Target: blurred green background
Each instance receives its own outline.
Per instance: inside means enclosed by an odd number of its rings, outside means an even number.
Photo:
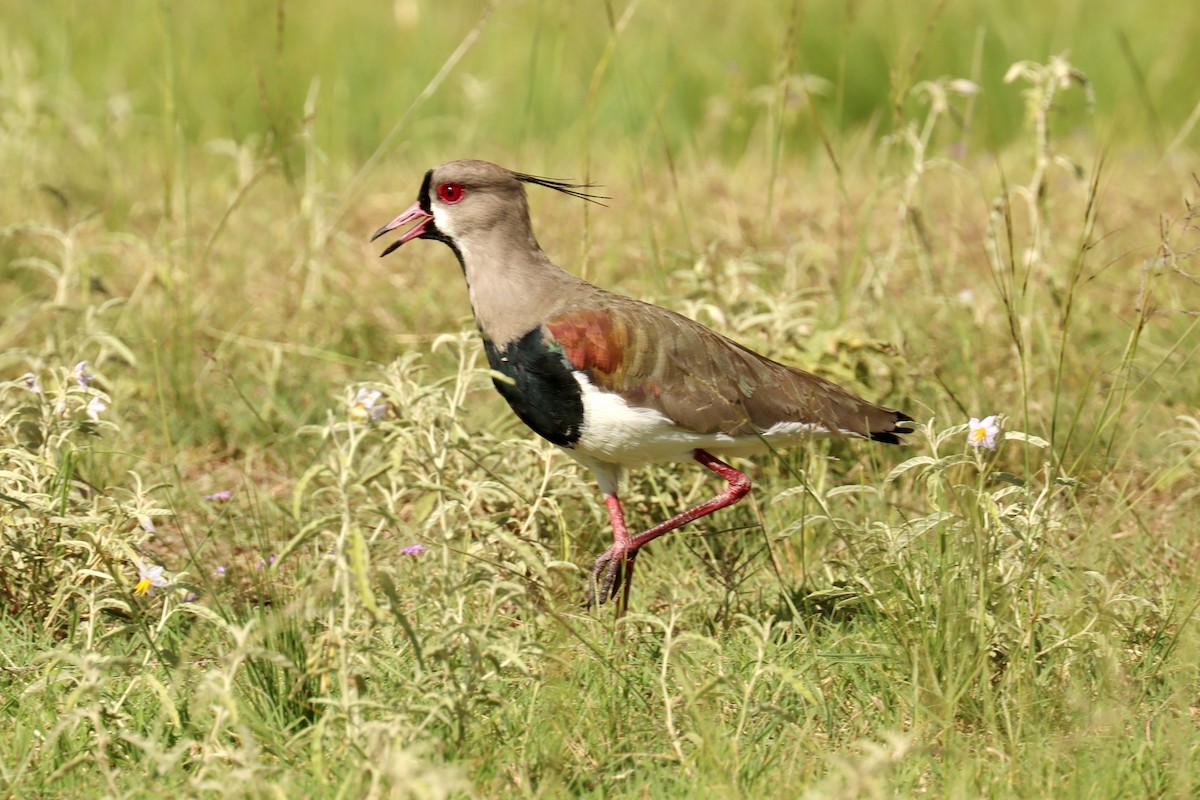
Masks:
[[[754,131],[767,122],[780,75],[809,76],[823,124],[836,131],[892,126],[898,93],[919,79],[950,76],[977,80],[988,122],[973,133],[978,145],[1000,147],[1018,133],[1024,115],[1018,93],[999,89],[1012,62],[1063,53],[1094,82],[1099,129],[1128,142],[1163,147],[1191,113],[1200,65],[1200,14],[1195,3],[1157,4],[1111,1],[924,2],[634,2],[357,2],[338,4],[257,0],[241,3],[14,1],[3,2],[4,71],[26,70],[46,81],[56,102],[127,105],[112,112],[148,136],[160,136],[163,111],[176,123],[183,143],[191,146],[218,137],[272,136],[282,153],[304,121],[306,95],[315,90],[315,136],[328,156],[359,163],[372,154],[466,36],[479,34],[441,88],[407,122],[394,146],[407,158],[442,161],[467,154],[493,157],[534,147],[562,160],[612,158],[612,137],[734,159],[755,143]],[[787,148],[803,148],[817,142],[813,121],[806,113],[788,127]],[[1062,126],[1083,125],[1082,98],[1072,98],[1060,112]],[[802,111],[803,91],[795,83],[785,105]]]

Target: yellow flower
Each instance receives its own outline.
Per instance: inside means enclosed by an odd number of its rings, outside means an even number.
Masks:
[[[380,420],[386,412],[388,407],[386,401],[381,402],[383,394],[380,390],[368,390],[360,387],[350,408],[350,417],[357,422],[365,422],[371,420]]]
[[[1000,427],[996,416],[992,415],[981,420],[973,417],[969,419],[968,432],[968,442],[971,446],[992,449],[996,449],[996,438],[1000,432]]]
[[[163,576],[164,567],[157,565],[148,567],[139,560],[138,564],[139,580],[134,589],[134,594],[143,596],[148,594],[153,595],[153,587],[164,588],[170,584]]]

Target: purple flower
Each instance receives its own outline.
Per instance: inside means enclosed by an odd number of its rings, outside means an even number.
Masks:
[[[103,402],[100,397],[92,397],[86,408],[86,415],[94,421],[98,421],[101,413],[108,409],[107,404]]]
[[[182,600],[183,603],[190,603],[198,599],[199,595],[194,592],[188,592],[186,596]]]
[[[215,577],[219,579],[225,577],[227,572],[227,567],[224,565],[217,565],[214,569],[213,573]]]
[[[261,560],[257,562],[255,566],[259,569],[263,569],[269,565],[273,565],[276,561],[276,555],[271,555],[265,560]]]
[[[417,556],[427,551],[427,548],[421,544],[415,544],[405,547],[399,552],[404,555]]]
[[[230,500],[232,496],[232,490],[222,490],[204,496],[204,499],[210,501],[223,501]]]
[[[89,383],[95,376],[87,371],[88,360],[84,360],[79,362],[74,366],[73,371],[76,377],[78,384],[81,388],[87,388]]]
[[[26,373],[22,378],[23,381],[26,388],[30,391],[37,394],[42,394],[42,390],[36,376],[32,373]]]

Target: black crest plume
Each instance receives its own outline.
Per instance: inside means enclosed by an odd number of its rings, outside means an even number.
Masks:
[[[605,205],[602,201],[612,198],[596,194],[583,190],[598,188],[598,185],[589,183],[581,184],[576,184],[568,181],[548,178],[514,172],[513,174],[516,179],[524,183],[533,184],[552,189],[556,191],[600,205]]]

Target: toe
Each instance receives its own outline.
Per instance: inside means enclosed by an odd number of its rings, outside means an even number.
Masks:
[[[613,597],[622,585],[623,573],[623,566],[626,560],[631,560],[631,555],[622,548],[613,547],[595,560],[591,574],[588,590],[585,597],[585,605],[590,606],[597,602],[602,605],[609,599]]]
[[[608,562],[600,586],[600,596],[603,602],[614,597],[622,582],[624,557],[614,555]]]

